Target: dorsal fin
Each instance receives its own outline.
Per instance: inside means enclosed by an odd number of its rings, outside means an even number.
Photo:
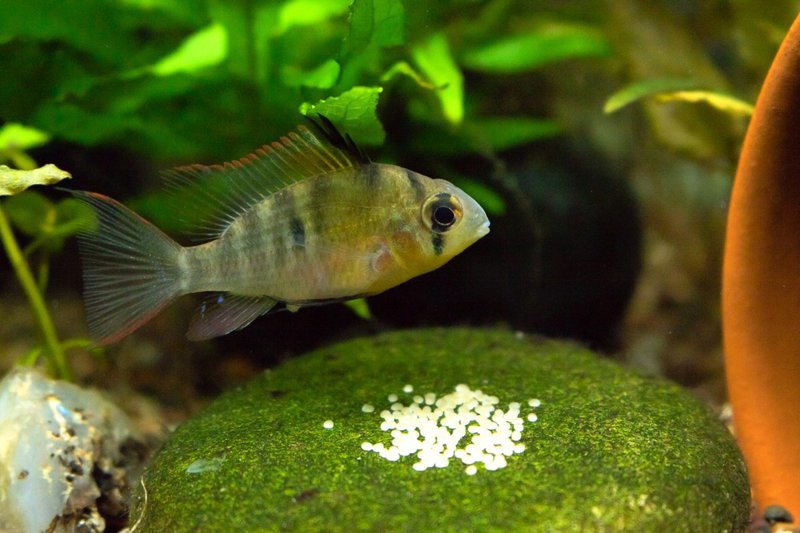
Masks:
[[[191,234],[202,239],[218,238],[238,216],[276,191],[291,184],[313,176],[357,167],[369,162],[364,152],[356,146],[349,135],[342,135],[327,117],[318,114],[318,122],[308,118],[311,128],[301,126],[278,141],[265,145],[246,157],[219,165],[188,165],[163,172],[168,187],[173,191],[176,215],[192,226]]]

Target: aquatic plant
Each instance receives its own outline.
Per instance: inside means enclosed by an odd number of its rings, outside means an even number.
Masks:
[[[44,352],[52,373],[60,378],[69,379],[71,375],[64,351],[73,348],[88,348],[92,343],[87,339],[59,340],[54,325],[43,296],[47,285],[50,256],[61,248],[65,239],[93,222],[93,213],[75,200],[67,199],[54,204],[42,195],[25,189],[34,185],[49,185],[71,177],[69,173],[51,165],[25,170],[15,170],[0,164],[0,196],[12,196],[0,204],[0,239],[18,280],[26,295],[44,341],[44,347],[36,346],[20,359],[20,364],[33,365]],[[32,167],[36,165],[23,150],[30,146],[26,141],[38,138],[39,133],[13,124],[0,129],[0,138],[4,143],[0,148],[0,153],[21,166]],[[12,226],[31,237],[31,241],[24,249],[20,247],[14,233]],[[32,272],[28,259],[37,252],[39,256],[36,277]]]
[[[261,142],[275,138],[296,126],[299,113],[323,113],[362,145],[381,145],[387,128],[401,121],[415,140],[409,150],[428,155],[479,153],[486,155],[558,134],[560,126],[551,119],[517,113],[497,115],[491,92],[465,90],[465,71],[496,75],[519,74],[572,58],[607,57],[611,50],[603,34],[590,24],[519,8],[525,3],[497,0],[483,4],[453,0],[425,6],[399,0],[289,0],[282,2],[207,2],[203,0],[144,2],[101,2],[105,24],[92,27],[82,22],[96,16],[97,2],[84,2],[42,10],[29,2],[14,0],[3,5],[8,14],[0,23],[1,51],[0,68],[16,74],[0,91],[0,117],[30,125],[56,138],[87,146],[118,142],[153,159],[161,168],[181,162],[229,160],[252,151]],[[158,197],[141,203],[143,213],[163,229],[172,222]],[[471,179],[469,194],[482,191],[490,207],[499,205],[498,195]],[[47,47],[55,40],[61,45],[55,55]]]

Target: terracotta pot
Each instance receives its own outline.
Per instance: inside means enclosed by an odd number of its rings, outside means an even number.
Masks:
[[[761,510],[767,505],[778,504],[789,510],[796,519],[800,518],[800,20],[798,16],[786,37],[768,73],[747,132],[734,184],[729,214],[723,272],[723,324],[727,377],[737,435],[747,461],[756,502]]]

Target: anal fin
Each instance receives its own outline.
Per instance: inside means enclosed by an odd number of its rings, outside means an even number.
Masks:
[[[187,332],[187,339],[194,341],[199,341],[221,336],[245,327],[258,317],[268,312],[277,303],[274,299],[267,297],[252,297],[236,295],[229,293],[214,293],[203,301],[193,317]]]

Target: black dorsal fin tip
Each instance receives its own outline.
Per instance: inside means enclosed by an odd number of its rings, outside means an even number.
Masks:
[[[354,142],[349,134],[343,135],[331,120],[324,115],[318,113],[316,120],[307,115],[306,118],[315,132],[320,134],[328,143],[344,152],[360,163],[366,164],[370,163],[369,156]]]

